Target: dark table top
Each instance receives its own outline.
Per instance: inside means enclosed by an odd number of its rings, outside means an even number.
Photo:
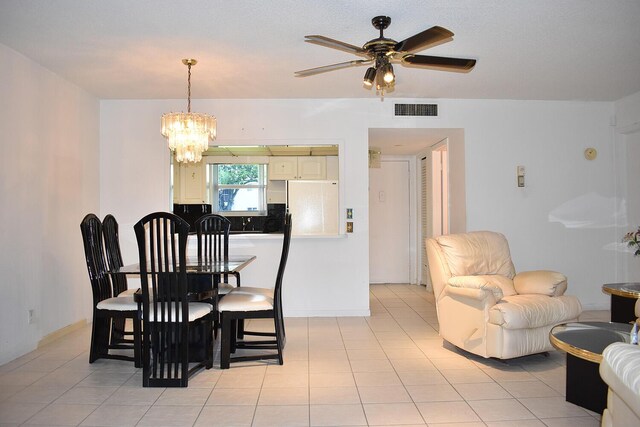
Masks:
[[[603,292],[607,293],[607,294],[620,296],[628,298],[640,298],[640,283],[634,282],[630,282],[626,283],[618,283],[604,284],[602,287]]]
[[[575,322],[555,326],[550,332],[550,340],[553,346],[574,356],[596,363],[600,363],[602,359],[602,353],[607,346],[615,342],[630,342],[630,333],[632,326],[630,324],[606,322]]]

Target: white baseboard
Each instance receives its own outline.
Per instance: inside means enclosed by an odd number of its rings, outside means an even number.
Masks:
[[[370,310],[366,309],[364,310],[292,310],[286,311],[285,309],[284,316],[287,317],[366,317],[370,316]]]

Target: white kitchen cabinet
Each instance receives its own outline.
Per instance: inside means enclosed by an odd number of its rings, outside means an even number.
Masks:
[[[269,161],[268,172],[268,176],[269,180],[285,180],[296,179],[298,171],[297,161],[298,157],[290,156],[280,156],[276,157],[271,157]]]
[[[310,180],[322,180],[326,179],[327,169],[326,157],[322,156],[276,156],[270,158],[269,169],[268,168],[269,180],[295,180],[299,179]]]
[[[203,161],[198,163],[174,163],[174,203],[183,204],[200,204],[207,203],[206,185],[205,178],[205,165]]]

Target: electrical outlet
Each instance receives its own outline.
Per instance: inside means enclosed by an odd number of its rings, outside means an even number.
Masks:
[[[347,222],[346,225],[346,232],[349,233],[353,233],[353,222]]]
[[[28,309],[28,324],[33,324],[35,316],[35,311],[34,309],[30,309],[29,311]]]

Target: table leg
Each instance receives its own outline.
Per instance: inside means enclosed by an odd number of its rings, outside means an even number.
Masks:
[[[566,379],[566,401],[570,402],[585,408],[601,414],[606,407],[608,388],[599,375],[599,364],[592,362],[567,354]]]
[[[617,295],[611,295],[610,308],[611,306],[611,321],[619,323],[628,323],[636,320],[635,311],[636,298],[624,297]]]

